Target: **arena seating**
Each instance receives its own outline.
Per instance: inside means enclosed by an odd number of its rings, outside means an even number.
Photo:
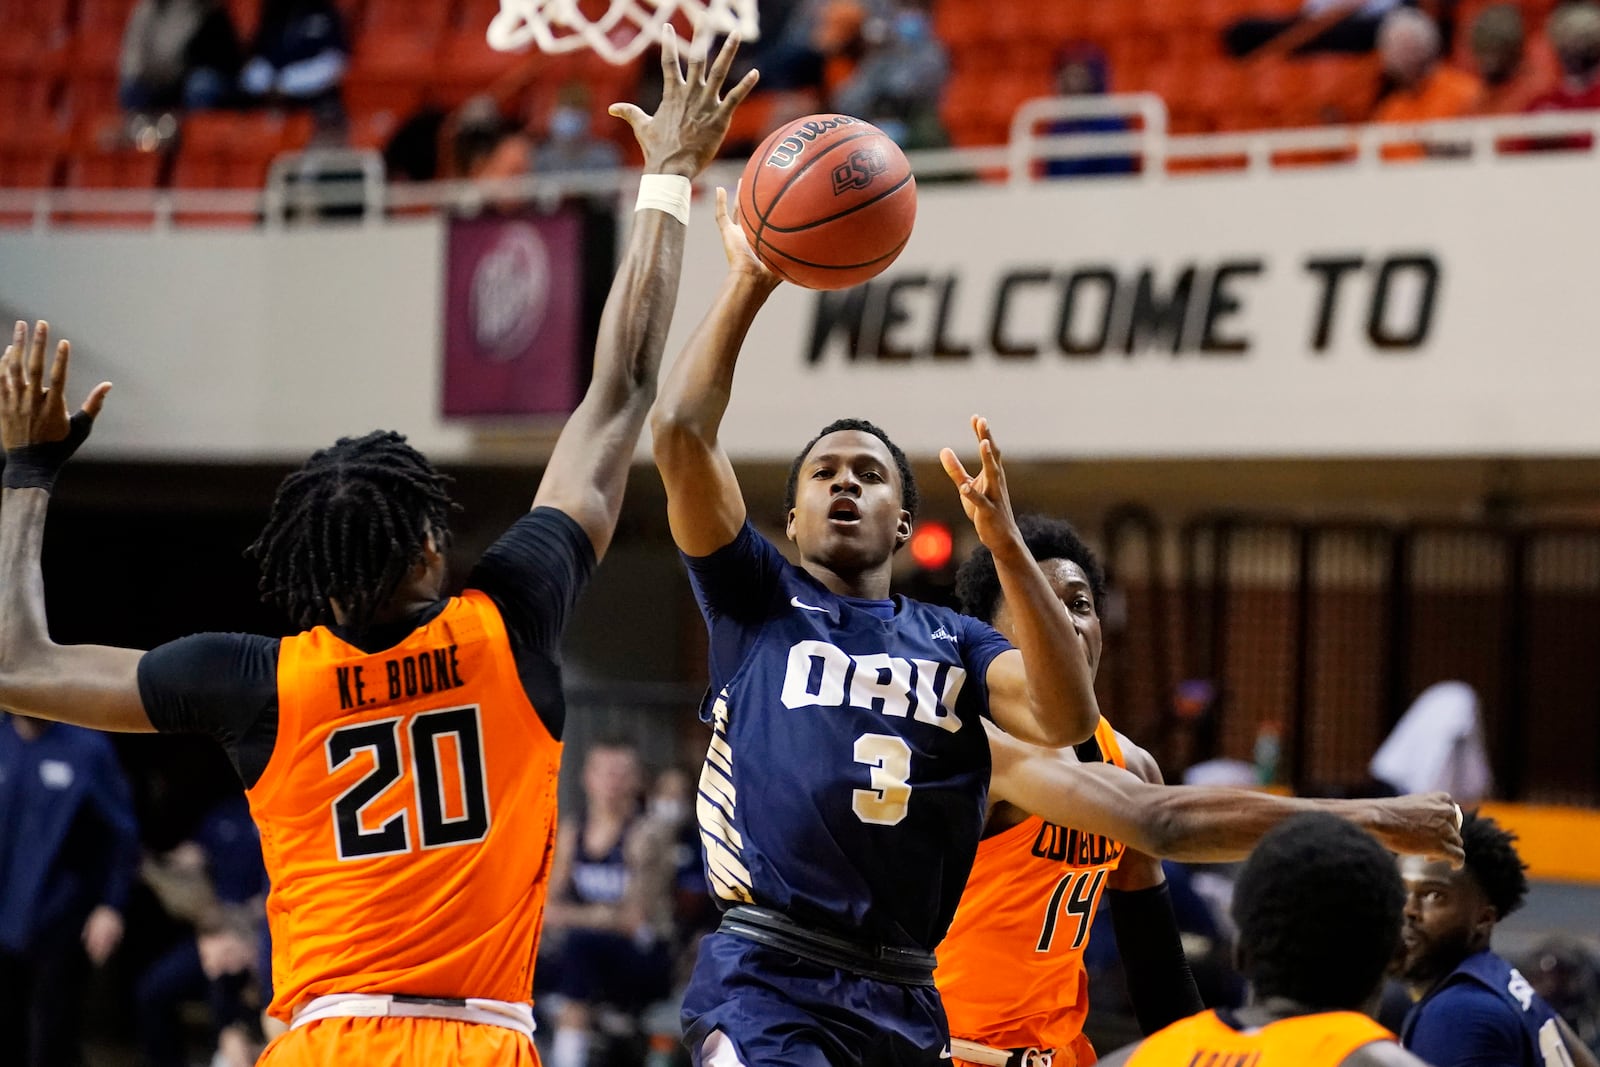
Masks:
[[[1097,3],[1029,3],[988,0],[938,0],[934,17],[952,56],[952,75],[943,103],[943,118],[956,146],[1002,144],[1017,104],[1052,91],[1053,69],[1062,46],[1075,42],[1093,43],[1107,56],[1112,92],[1154,91],[1166,101],[1175,134],[1362,122],[1372,109],[1380,75],[1375,57],[1274,58],[1241,63],[1222,54],[1221,30],[1242,17],[1292,14],[1301,0],[1119,0]],[[0,184],[7,186],[207,187],[259,182],[273,153],[303,145],[310,130],[300,119],[225,112],[187,117],[172,158],[111,145],[105,133],[118,123],[117,62],[123,26],[135,0],[13,0],[0,4]],[[378,148],[401,120],[426,102],[450,109],[475,93],[497,88],[508,112],[528,116],[536,127],[562,86],[576,80],[588,84],[598,130],[633,152],[632,140],[603,115],[607,103],[632,94],[641,67],[613,68],[586,51],[558,56],[499,54],[486,45],[483,32],[499,0],[342,0],[354,46],[344,86],[352,144]],[[783,110],[759,94],[740,114],[730,146],[747,146],[766,132],[768,116]],[[261,0],[226,0],[243,40],[250,40]],[[1531,45],[1544,49],[1542,22],[1556,0],[1527,0]],[[1456,27],[1464,27],[1490,0],[1462,0],[1455,11]],[[1455,60],[1466,62],[1465,32],[1456,32]]]

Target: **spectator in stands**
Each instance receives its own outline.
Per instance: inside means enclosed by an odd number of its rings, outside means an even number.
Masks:
[[[53,1067],[78,1063],[80,1034],[77,1023],[88,965],[104,965],[123,937],[122,915],[138,858],[138,842],[129,789],[110,743],[102,734],[72,726],[0,713],[0,1041],[5,1063],[22,1067]]]
[[[1100,96],[1108,91],[1110,82],[1107,61],[1103,51],[1093,44],[1077,43],[1065,46],[1056,57],[1055,87],[1058,95],[1065,97]],[[1049,158],[1045,163],[1045,174],[1050,177],[1072,177],[1136,173],[1139,161],[1133,156]],[[1126,132],[1129,128],[1128,120],[1115,116],[1060,119],[1049,126],[1052,134],[1097,134]]]
[[[583,801],[576,819],[561,821],[552,868],[550,901],[545,912],[545,935],[552,950],[540,964],[557,1009],[550,1067],[587,1067],[597,1010],[604,1005],[634,1015],[669,992],[672,960],[669,941],[672,903],[673,851],[666,821],[647,818],[642,801],[643,773],[635,746],[622,739],[602,739],[590,745],[582,766]]]
[[[614,169],[623,163],[617,144],[594,135],[589,93],[580,83],[568,83],[559,91],[556,104],[548,117],[546,135],[533,153],[531,171],[541,174],[552,174]]]
[[[241,793],[208,811],[192,838],[160,860],[146,863],[145,878],[170,914],[193,924],[193,932],[147,968],[138,981],[135,993],[141,1052],[148,1067],[182,1067],[187,1061],[178,1008],[187,1001],[204,1001],[211,1007],[212,1038],[220,1043],[229,1027],[252,1029],[254,1011],[247,1009],[243,990],[253,973],[268,884],[257,831]]]
[[[1427,15],[1412,8],[1399,8],[1385,18],[1379,33],[1378,47],[1385,75],[1390,79],[1390,91],[1379,101],[1372,120],[1381,123],[1407,123],[1458,118],[1471,114],[1483,91],[1478,79],[1441,61],[1441,37],[1437,24]],[[1385,145],[1382,156],[1389,160],[1418,159],[1430,155],[1454,155],[1462,150],[1456,145],[1414,143]]]
[[[1474,114],[1487,115],[1517,114],[1526,110],[1539,93],[1539,75],[1527,56],[1524,24],[1521,12],[1513,3],[1498,3],[1482,10],[1469,28],[1469,41],[1477,74],[1481,82],[1481,94],[1473,110]]]
[[[1230,55],[1244,57],[1265,48],[1301,55],[1315,52],[1364,53],[1372,51],[1376,44],[1380,25],[1386,16],[1402,5],[1405,0],[1305,0],[1300,13],[1292,18],[1252,17],[1235,22],[1224,31],[1224,46]]]
[[[124,108],[131,111],[161,111],[179,107],[194,110],[224,106],[233,96],[233,86],[240,64],[240,46],[233,22],[219,0],[140,0],[131,13],[123,35],[119,74],[119,99]]]
[[[1600,5],[1589,0],[1560,7],[1552,14],[1547,25],[1547,32],[1561,65],[1561,78],[1557,85],[1535,99],[1528,109],[1533,111],[1586,110],[1600,108]]]
[[[350,47],[341,14],[332,0],[265,0],[250,57],[241,74],[239,82],[244,93],[254,101],[267,104],[310,108],[323,125],[336,125],[343,120],[339,89],[349,62]]]
[[[1534,989],[1566,1022],[1572,1031],[1591,1053],[1600,1056],[1600,958],[1578,938],[1558,934],[1537,948],[1522,969]]]
[[[949,141],[939,119],[939,102],[951,70],[947,49],[934,33],[930,0],[897,0],[887,22],[873,31],[870,46],[853,75],[835,93],[834,106],[837,111],[865,118],[878,126],[905,149],[941,146]]]

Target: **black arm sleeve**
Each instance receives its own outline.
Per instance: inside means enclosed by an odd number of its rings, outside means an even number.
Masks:
[[[560,685],[559,646],[574,605],[592,575],[596,562],[593,546],[579,524],[557,508],[541,507],[520,518],[479,560],[466,584],[487,594],[498,607],[505,622],[522,682],[547,729],[557,739],[561,738],[565,709]]]
[[[1163,883],[1138,891],[1109,891],[1113,924],[1134,1010],[1143,1033],[1148,1035],[1205,1009],[1182,946],[1167,884]]]
[[[247,634],[201,633],[164,644],[143,656],[138,667],[138,684],[146,713],[159,733],[204,733],[222,744],[247,787],[252,787],[265,769],[275,744],[278,720],[277,666],[280,641],[273,638]]]

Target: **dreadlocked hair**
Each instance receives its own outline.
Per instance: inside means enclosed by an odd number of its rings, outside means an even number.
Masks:
[[[448,517],[457,508],[446,491],[450,481],[396,431],[375,431],[359,438],[341,438],[331,447],[315,452],[300,470],[283,479],[262,533],[246,552],[260,564],[262,600],[279,605],[301,629],[333,621],[331,600],[338,600],[351,630],[364,631],[421,556],[430,532],[441,551],[449,542]]]

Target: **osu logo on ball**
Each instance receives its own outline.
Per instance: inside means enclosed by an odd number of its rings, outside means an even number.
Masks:
[[[881,149],[865,148],[853,152],[846,161],[835,168],[832,175],[834,196],[841,195],[847,191],[863,189],[870,185],[873,178],[886,172],[889,163]]]

